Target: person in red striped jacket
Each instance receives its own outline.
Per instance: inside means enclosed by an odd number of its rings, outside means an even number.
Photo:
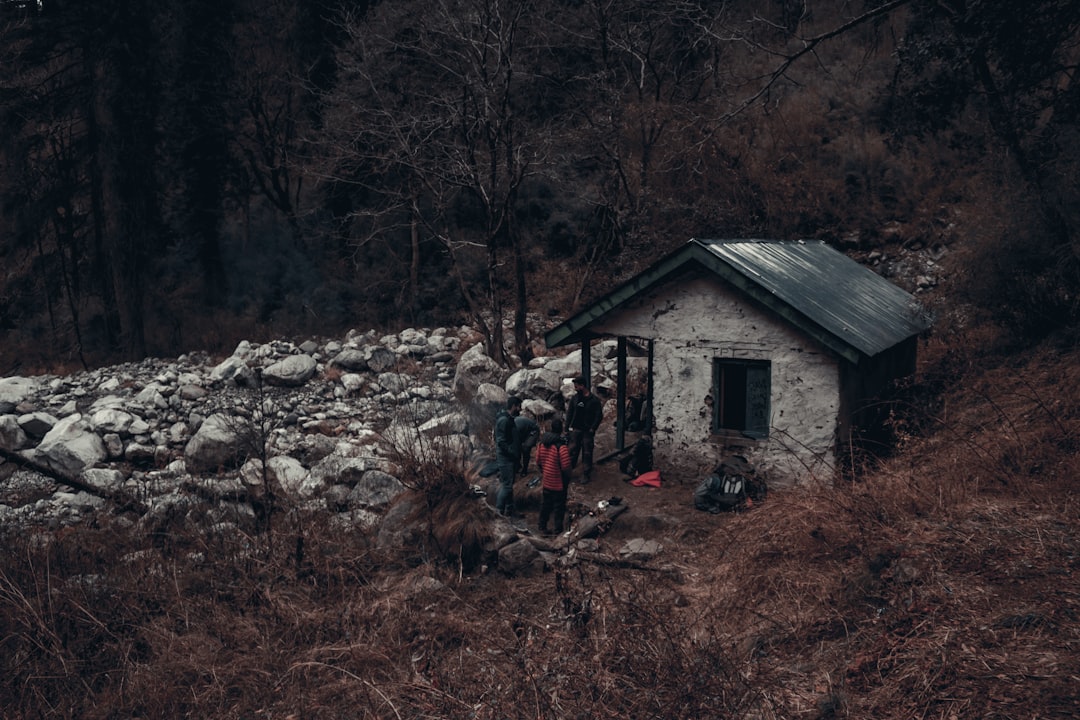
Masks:
[[[563,532],[571,465],[570,455],[563,432],[563,422],[556,418],[551,421],[549,432],[545,432],[536,448],[536,463],[542,474],[542,500],[539,515],[539,528],[542,535],[549,535],[548,522],[550,516],[554,515],[554,533],[559,534]]]

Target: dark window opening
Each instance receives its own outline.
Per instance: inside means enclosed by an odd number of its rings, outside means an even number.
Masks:
[[[763,438],[768,436],[771,391],[770,374],[770,364],[766,361],[754,361],[715,359],[714,364],[712,432],[717,433],[736,432],[753,438]]]

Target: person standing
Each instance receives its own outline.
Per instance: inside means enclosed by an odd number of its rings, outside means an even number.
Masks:
[[[568,484],[571,465],[569,451],[562,433],[563,425],[559,419],[551,420],[550,431],[544,434],[536,448],[536,463],[542,474],[542,499],[538,522],[540,532],[544,535],[549,534],[548,521],[553,514],[555,534],[561,534],[563,530],[566,508]]]
[[[574,377],[575,394],[569,405],[566,424],[570,435],[570,444],[569,451],[572,467],[576,467],[580,456],[584,472],[584,482],[590,482],[592,473],[595,434],[601,424],[603,411],[601,402],[590,390],[584,377]]]
[[[515,417],[520,443],[520,454],[519,471],[522,476],[527,475],[532,453],[540,438],[540,427],[535,420],[524,415],[519,415]]]
[[[510,396],[504,409],[500,410],[496,416],[494,432],[496,455],[500,485],[496,497],[496,511],[507,517],[521,517],[514,512],[513,487],[520,458],[520,439],[515,419],[520,413],[522,400],[515,396]]]

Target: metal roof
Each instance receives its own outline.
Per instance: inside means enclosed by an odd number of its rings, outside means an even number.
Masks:
[[[545,339],[549,348],[591,338],[590,326],[631,299],[691,267],[704,268],[755,299],[852,362],[875,355],[926,329],[931,323],[928,315],[910,294],[821,241],[731,240],[692,240],[547,333]]]

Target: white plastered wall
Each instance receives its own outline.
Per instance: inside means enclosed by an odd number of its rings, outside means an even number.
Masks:
[[[777,315],[753,303],[716,278],[696,276],[669,282],[650,294],[635,299],[617,313],[594,325],[592,330],[605,334],[654,339],[654,443],[659,460],[697,474],[710,471],[728,450],[710,439],[713,358],[768,360],[771,364],[770,436],[739,450],[775,483],[793,483],[814,477],[831,478],[839,404],[839,361],[833,353]]]

